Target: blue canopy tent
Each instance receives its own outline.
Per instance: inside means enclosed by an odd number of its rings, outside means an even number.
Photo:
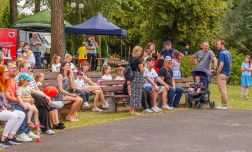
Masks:
[[[108,21],[107,20],[107,19],[102,16],[101,13],[98,13],[98,15],[93,17],[86,21],[80,24],[66,28],[66,32],[72,34],[81,34],[98,35],[110,35],[121,36],[121,40],[122,38],[122,36],[126,36],[127,34],[127,32],[114,24]],[[122,56],[122,42],[121,44],[121,58]]]

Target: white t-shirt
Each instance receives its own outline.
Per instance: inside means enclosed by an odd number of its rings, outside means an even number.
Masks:
[[[113,80],[125,80],[125,78],[123,76],[121,77],[122,76],[118,76]]]
[[[101,78],[101,80],[112,80],[112,76],[109,74],[107,75],[103,75]]]
[[[84,79],[78,79],[78,77],[75,81],[75,85],[78,87],[82,88],[83,87],[89,86],[90,85],[83,80]]]
[[[61,63],[56,63],[58,64],[52,64],[51,71],[54,72],[60,72]]]
[[[145,70],[144,75],[143,73],[144,78],[149,77],[154,81],[158,76],[157,72],[153,69],[155,68],[153,68],[150,70],[147,68],[145,68]],[[146,79],[145,80],[145,85],[151,85]]]
[[[29,55],[28,60],[27,58],[27,62],[31,64],[35,64],[36,61],[35,60],[34,54],[31,52]],[[28,55],[25,51],[23,54],[23,56],[27,56]]]

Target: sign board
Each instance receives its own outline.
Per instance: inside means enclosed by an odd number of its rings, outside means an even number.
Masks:
[[[4,55],[4,57],[9,59],[11,58],[15,60],[17,56],[16,53],[17,49],[17,45],[18,31],[17,29],[4,28],[0,28],[0,45],[3,49],[2,48]]]

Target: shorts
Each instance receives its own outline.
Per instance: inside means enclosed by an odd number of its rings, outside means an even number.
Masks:
[[[153,86],[151,85],[146,85],[145,84],[144,89],[148,91],[152,91],[153,90]],[[159,92],[162,86],[158,86]]]

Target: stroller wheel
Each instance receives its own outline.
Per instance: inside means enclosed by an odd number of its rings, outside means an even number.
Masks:
[[[211,109],[214,109],[215,107],[215,102],[210,102],[209,104]]]
[[[192,108],[192,104],[193,105],[191,101],[188,100],[187,102],[188,108]]]

